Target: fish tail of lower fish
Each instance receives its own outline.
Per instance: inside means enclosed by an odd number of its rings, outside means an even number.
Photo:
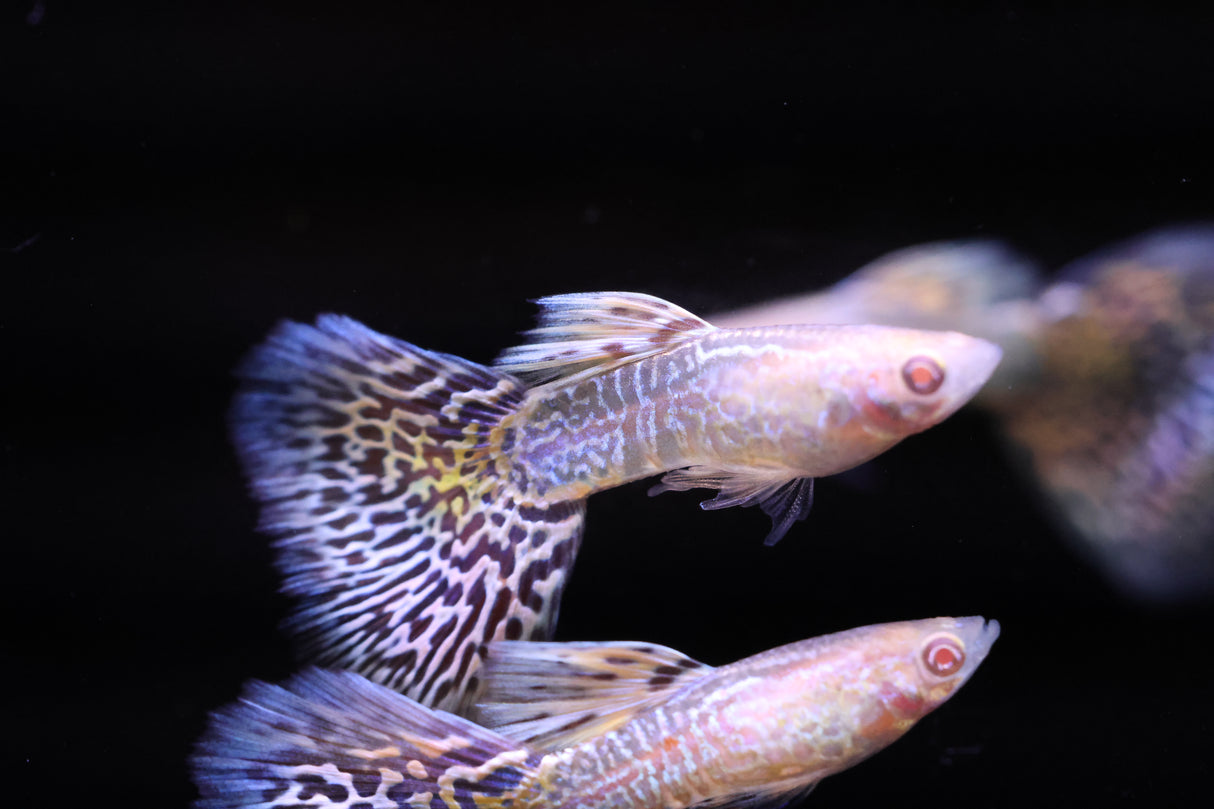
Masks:
[[[425,351],[340,316],[324,315],[313,325],[285,322],[237,370],[243,382],[231,412],[232,432],[254,493],[262,502],[261,527],[276,537],[284,590],[299,600],[290,622],[308,662],[352,670],[431,706],[458,711],[472,699],[484,644],[499,639],[546,639],[581,536],[583,502],[523,503],[509,481],[508,432],[502,425],[517,409],[526,387],[512,376],[453,356]]]
[[[336,809],[373,806],[407,809],[522,809],[543,804],[533,798],[540,755],[521,744],[455,716],[431,709],[352,673],[310,669],[280,687],[253,681],[239,700],[214,714],[191,759],[194,778],[202,796],[195,809],[268,809],[320,805]]]

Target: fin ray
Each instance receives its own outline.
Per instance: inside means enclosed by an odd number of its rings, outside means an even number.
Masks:
[[[691,805],[688,809],[779,809],[794,804],[809,795],[820,781],[814,781],[809,784],[798,783],[790,787],[785,784],[775,784],[761,791],[738,795],[732,794],[709,799]]]
[[[630,642],[527,643],[497,642],[490,645],[485,668],[485,691],[475,710],[475,718],[483,724],[541,751],[573,745],[619,726],[639,712],[668,700],[671,693],[710,673],[714,669],[675,650],[653,644]]]
[[[535,384],[561,379],[566,380],[584,373],[597,373],[665,351],[682,340],[716,328],[690,312],[660,298],[639,293],[602,292],[558,295],[537,299],[541,308],[538,326],[524,334],[529,342],[504,350],[495,362],[495,367]]]
[[[759,505],[772,520],[772,527],[763,544],[774,545],[784,536],[794,523],[807,518],[813,503],[813,477],[794,477],[788,470],[755,468],[722,469],[704,466],[694,466],[666,473],[658,484],[648,490],[651,497],[667,491],[685,491],[697,488],[710,488],[719,490],[715,497],[700,504],[704,510],[717,510],[730,507]]]

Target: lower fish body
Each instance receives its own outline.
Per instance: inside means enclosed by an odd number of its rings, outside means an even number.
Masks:
[[[204,797],[197,809],[273,808],[309,805],[430,809],[677,809],[707,804],[722,807],[785,802],[812,789],[822,778],[848,768],[892,743],[968,681],[998,635],[998,625],[979,618],[942,618],[865,627],[784,646],[721,668],[708,667],[667,648],[638,643],[596,644],[501,643],[490,647],[485,702],[477,709],[493,729],[429,708],[350,672],[309,671],[282,687],[254,683],[240,702],[216,713],[194,759],[195,776]]]
[[[313,326],[285,323],[246,361],[232,418],[234,435],[255,493],[263,500],[262,527],[277,536],[286,590],[301,600],[292,624],[311,662],[356,671],[432,707],[463,712],[475,694],[483,647],[494,640],[541,640],[548,637],[581,536],[585,498],[596,491],[666,471],[661,489],[716,488],[719,495],[706,506],[759,505],[773,518],[772,542],[809,511],[812,479],[857,465],[946,417],[977,391],[1000,358],[996,346],[964,335],[878,327],[716,328],[671,304],[641,294],[605,293],[547,298],[545,318],[530,344],[506,353],[495,369],[418,348],[341,317],[324,316]]]

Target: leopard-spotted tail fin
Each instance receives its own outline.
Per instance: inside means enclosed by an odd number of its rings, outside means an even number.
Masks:
[[[453,356],[425,351],[340,316],[324,315],[312,326],[285,321],[238,368],[243,384],[232,409],[233,434],[253,490],[264,504],[260,526],[276,537],[285,591],[300,600],[290,623],[307,662],[352,670],[432,707],[461,711],[475,692],[482,647],[495,639],[547,639],[581,535],[584,505],[581,501],[540,504],[520,502],[509,480],[510,461],[502,451],[502,423],[516,411],[526,388],[514,377]]]
[[[526,809],[517,796],[533,776],[541,757],[522,745],[453,715],[432,710],[350,672],[328,672],[312,668],[281,687],[259,682],[250,683],[241,699],[214,714],[191,762],[201,797],[195,809],[269,809],[321,805],[337,809],[374,806],[401,809]]]

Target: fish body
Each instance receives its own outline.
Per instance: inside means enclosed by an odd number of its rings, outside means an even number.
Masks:
[[[786,481],[835,474],[875,457],[905,437],[939,422],[976,392],[1000,356],[992,345],[961,334],[863,326],[803,326],[738,329],[706,329],[662,352],[579,379],[550,383],[530,390],[523,404],[507,423],[513,430],[512,466],[523,489],[534,498],[570,499],[674,469],[700,467],[710,482],[725,474],[741,482],[774,479]],[[915,393],[904,380],[904,367],[912,358],[941,370],[941,385],[929,393]]]
[[[329,799],[324,805],[471,809],[677,809],[709,803],[723,808],[759,800],[786,801],[887,746],[951,696],[973,674],[999,633],[998,624],[974,617],[932,619],[866,627],[795,643],[717,669],[665,648],[642,644],[497,644],[491,649],[483,714],[496,730],[430,709],[349,673],[310,672],[282,689],[257,683],[242,701],[216,714],[193,762],[203,797],[198,809],[298,806],[321,794]]]
[[[999,244],[972,241],[915,246],[878,259],[827,290],[714,316],[715,323],[738,328],[775,323],[876,323],[906,327],[959,330],[999,343],[1005,358],[974,401],[993,412],[1014,454],[1045,496],[1060,526],[1123,593],[1149,602],[1209,599],[1214,589],[1214,445],[1214,225],[1209,223],[1159,229],[1104,248],[1064,266],[1048,284],[1027,260]]]
[[[765,302],[712,316],[714,324],[731,328],[794,323],[833,324],[876,324],[928,330],[955,330],[994,342],[1002,348],[1004,357],[977,398],[992,398],[1010,386],[1017,385],[1036,369],[1035,332],[1041,322],[1035,298],[1043,287],[1043,272],[1034,262],[1003,244],[987,240],[962,240],[912,246],[881,256],[827,289]]]
[[[772,542],[809,511],[813,477],[851,467],[942,419],[974,394],[999,360],[996,346],[964,335],[870,327],[718,329],[684,310],[650,296],[604,293],[546,298],[540,324],[528,344],[505,352],[494,369],[418,348],[342,317],[322,316],[314,327],[286,322],[239,369],[244,382],[231,413],[234,435],[255,494],[263,501],[262,527],[277,536],[285,590],[301,600],[292,622],[307,657],[321,665],[351,669],[433,707],[464,712],[475,694],[483,646],[495,640],[544,640],[553,626],[565,580],[580,544],[585,498],[592,492],[665,471],[659,490],[711,487],[719,493],[705,508],[758,504],[773,518]]]

